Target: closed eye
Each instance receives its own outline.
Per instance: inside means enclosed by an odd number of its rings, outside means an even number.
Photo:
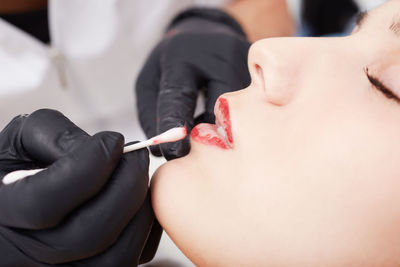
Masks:
[[[368,68],[365,68],[365,73],[368,79],[373,86],[375,88],[380,91],[383,95],[389,99],[393,100],[399,104],[400,104],[400,98],[389,88],[382,82],[377,78],[370,74],[369,73]]]

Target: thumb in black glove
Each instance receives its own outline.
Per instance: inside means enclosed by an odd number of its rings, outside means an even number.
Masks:
[[[194,125],[195,121],[193,117],[197,99],[199,92],[203,90],[206,97],[205,112],[195,122],[203,122],[214,123],[215,119],[213,112],[216,100],[221,94],[246,87],[251,82],[247,66],[247,55],[250,44],[246,39],[245,35],[239,24],[231,17],[221,10],[213,9],[190,9],[179,15],[172,23],[163,39],[152,52],[140,74],[136,84],[137,104],[141,126],[149,138],[161,133],[171,128],[179,126],[186,126],[189,132]],[[185,139],[179,142],[160,145],[162,154],[169,160],[186,155],[190,151],[189,136]],[[160,150],[156,147],[152,149],[153,154],[160,156]]]

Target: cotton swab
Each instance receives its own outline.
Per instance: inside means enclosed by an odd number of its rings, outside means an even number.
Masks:
[[[186,137],[187,133],[187,131],[186,127],[176,127],[178,128],[173,128],[159,135],[145,141],[144,141],[124,147],[123,153],[127,153],[133,151],[146,147],[154,145],[156,145],[164,143],[175,142],[181,140]]]
[[[176,142],[185,138],[187,134],[187,130],[186,127],[176,127],[178,128],[173,128],[159,135],[145,141],[144,141],[124,147],[123,152],[124,154],[146,147],[166,143],[172,142]],[[36,174],[46,169],[36,169],[32,170],[19,170],[11,172],[4,176],[2,182],[7,185],[13,183],[17,181]]]

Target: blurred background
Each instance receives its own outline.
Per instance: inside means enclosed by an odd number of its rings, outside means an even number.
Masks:
[[[0,0],[0,127],[3,128],[15,115],[29,113],[40,108],[51,108],[59,110],[90,134],[103,130],[112,130],[122,132],[128,140],[143,140],[145,137],[138,123],[135,107],[135,99],[133,85],[145,59],[161,37],[171,19],[179,12],[194,5],[202,6],[221,7],[235,1],[223,0],[156,0],[152,1],[94,0],[70,0],[66,1],[38,0]],[[296,25],[296,36],[339,36],[349,34],[354,26],[357,14],[381,4],[385,0],[286,0],[289,12]],[[176,247],[164,232],[156,258],[146,266],[182,267],[194,266]],[[151,157],[151,175],[164,160],[160,158]],[[202,112],[200,107],[197,112]]]

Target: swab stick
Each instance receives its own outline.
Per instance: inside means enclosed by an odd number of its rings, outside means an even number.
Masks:
[[[124,147],[123,154],[127,153],[146,147],[153,145],[156,145],[164,143],[175,142],[183,139],[186,137],[187,133],[186,127],[176,127],[178,128],[173,128],[159,135],[145,141],[144,141]],[[19,170],[11,172],[4,176],[2,180],[3,184],[9,184],[13,183],[17,181],[36,174],[46,169],[35,169],[33,170]]]

